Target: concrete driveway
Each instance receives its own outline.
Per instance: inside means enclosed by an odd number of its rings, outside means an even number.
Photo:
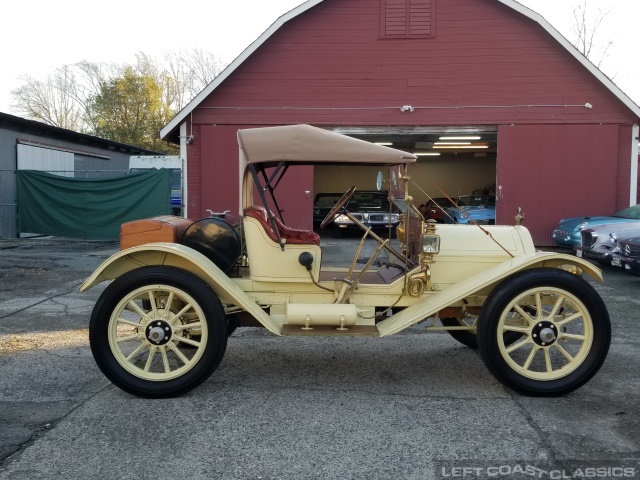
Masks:
[[[89,349],[87,329],[90,312],[103,286],[80,295],[78,286],[118,245],[110,243],[33,239],[0,242],[0,479],[27,479],[266,478],[298,479],[305,478],[419,479],[448,478],[579,478],[581,474],[595,478],[640,478],[640,337],[638,326],[640,279],[606,267],[605,284],[596,286],[608,305],[613,323],[613,340],[608,359],[597,376],[583,388],[563,398],[529,398],[515,394],[493,380],[476,352],[457,343],[445,333],[426,332],[419,325],[385,339],[280,338],[259,329],[240,329],[231,337],[221,366],[203,386],[178,399],[149,401],[133,397],[112,386],[96,367]],[[329,256],[354,245],[355,239],[322,241]]]

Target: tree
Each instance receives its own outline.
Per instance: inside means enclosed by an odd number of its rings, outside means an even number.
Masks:
[[[170,119],[174,112],[165,108],[162,97],[162,89],[153,77],[136,73],[132,67],[126,67],[123,72],[122,76],[109,81],[100,86],[100,91],[89,100],[88,107],[88,112],[95,126],[95,135],[128,144],[152,150],[163,151],[167,150],[167,145],[158,138],[157,133]]]
[[[28,75],[19,77],[25,84],[12,92],[13,106],[22,116],[54,126],[82,132],[86,130],[83,120],[83,110],[76,100],[78,96],[78,85],[74,71],[70,66],[65,65],[56,69],[53,74],[48,75],[42,82]]]
[[[596,17],[592,17],[588,8],[588,0],[583,0],[582,3],[573,10],[574,16],[574,24],[573,29],[576,36],[573,45],[599,69],[607,57],[607,53],[613,42],[610,40],[601,45],[598,41],[597,34],[599,29],[612,10],[611,9],[604,12],[599,8]]]
[[[214,54],[197,49],[164,53],[164,59],[160,61],[142,52],[136,53],[136,62],[131,65],[96,63],[84,60],[76,64],[59,67],[42,82],[28,75],[21,77],[25,84],[11,92],[13,103],[11,107],[24,117],[60,127],[104,137],[113,140],[159,151],[175,150],[157,138],[158,131],[200,91],[217,76],[224,66]]]

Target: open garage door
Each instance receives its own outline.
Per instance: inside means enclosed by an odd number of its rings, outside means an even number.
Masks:
[[[616,170],[618,150],[618,125],[515,125],[499,127],[498,136],[499,148],[497,158],[497,224],[511,224],[519,206],[525,215],[524,225],[531,231],[535,246],[552,246],[552,233],[561,218],[582,215],[594,215],[609,214],[616,210]]]
[[[444,193],[454,199],[480,191],[495,192],[496,178],[497,127],[441,127],[414,126],[410,127],[342,127],[334,130],[340,133],[412,153],[418,155],[418,161],[408,170],[415,185],[409,187],[417,207],[427,203],[430,198],[442,198]],[[316,195],[324,193],[343,193],[354,184],[359,191],[375,190],[377,172],[380,167],[369,167],[327,166],[315,166],[314,179],[314,191]]]

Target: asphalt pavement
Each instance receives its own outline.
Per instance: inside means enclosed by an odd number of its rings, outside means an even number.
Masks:
[[[167,400],[143,400],[112,387],[95,365],[88,344],[88,318],[104,284],[81,295],[77,287],[99,264],[118,248],[117,243],[42,239],[0,240],[0,479],[144,479],[148,478],[231,479],[379,479],[519,478],[593,478],[640,478],[640,337],[638,326],[640,279],[615,268],[605,268],[605,284],[595,285],[610,310],[614,337],[607,361],[595,378],[579,390],[561,398],[532,398],[519,395],[499,384],[486,369],[477,352],[459,344],[446,333],[425,332],[419,325],[384,339],[368,338],[276,337],[261,329],[239,328],[231,337],[220,367],[207,382],[185,396]],[[354,250],[357,239],[322,239],[327,260]]]

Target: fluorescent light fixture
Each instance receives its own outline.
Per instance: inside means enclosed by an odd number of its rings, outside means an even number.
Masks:
[[[482,136],[442,136],[444,137],[439,137],[439,140],[480,140]]]
[[[394,144],[391,142],[374,142],[374,144],[384,146],[390,146]]]
[[[434,145],[471,145],[471,142],[467,141],[454,141],[456,142],[451,141],[447,141],[445,142],[435,142]]]
[[[434,145],[433,149],[434,148],[443,149],[486,149],[490,147],[487,145]]]
[[[413,154],[416,156],[439,156],[442,154],[439,152],[414,152]]]

